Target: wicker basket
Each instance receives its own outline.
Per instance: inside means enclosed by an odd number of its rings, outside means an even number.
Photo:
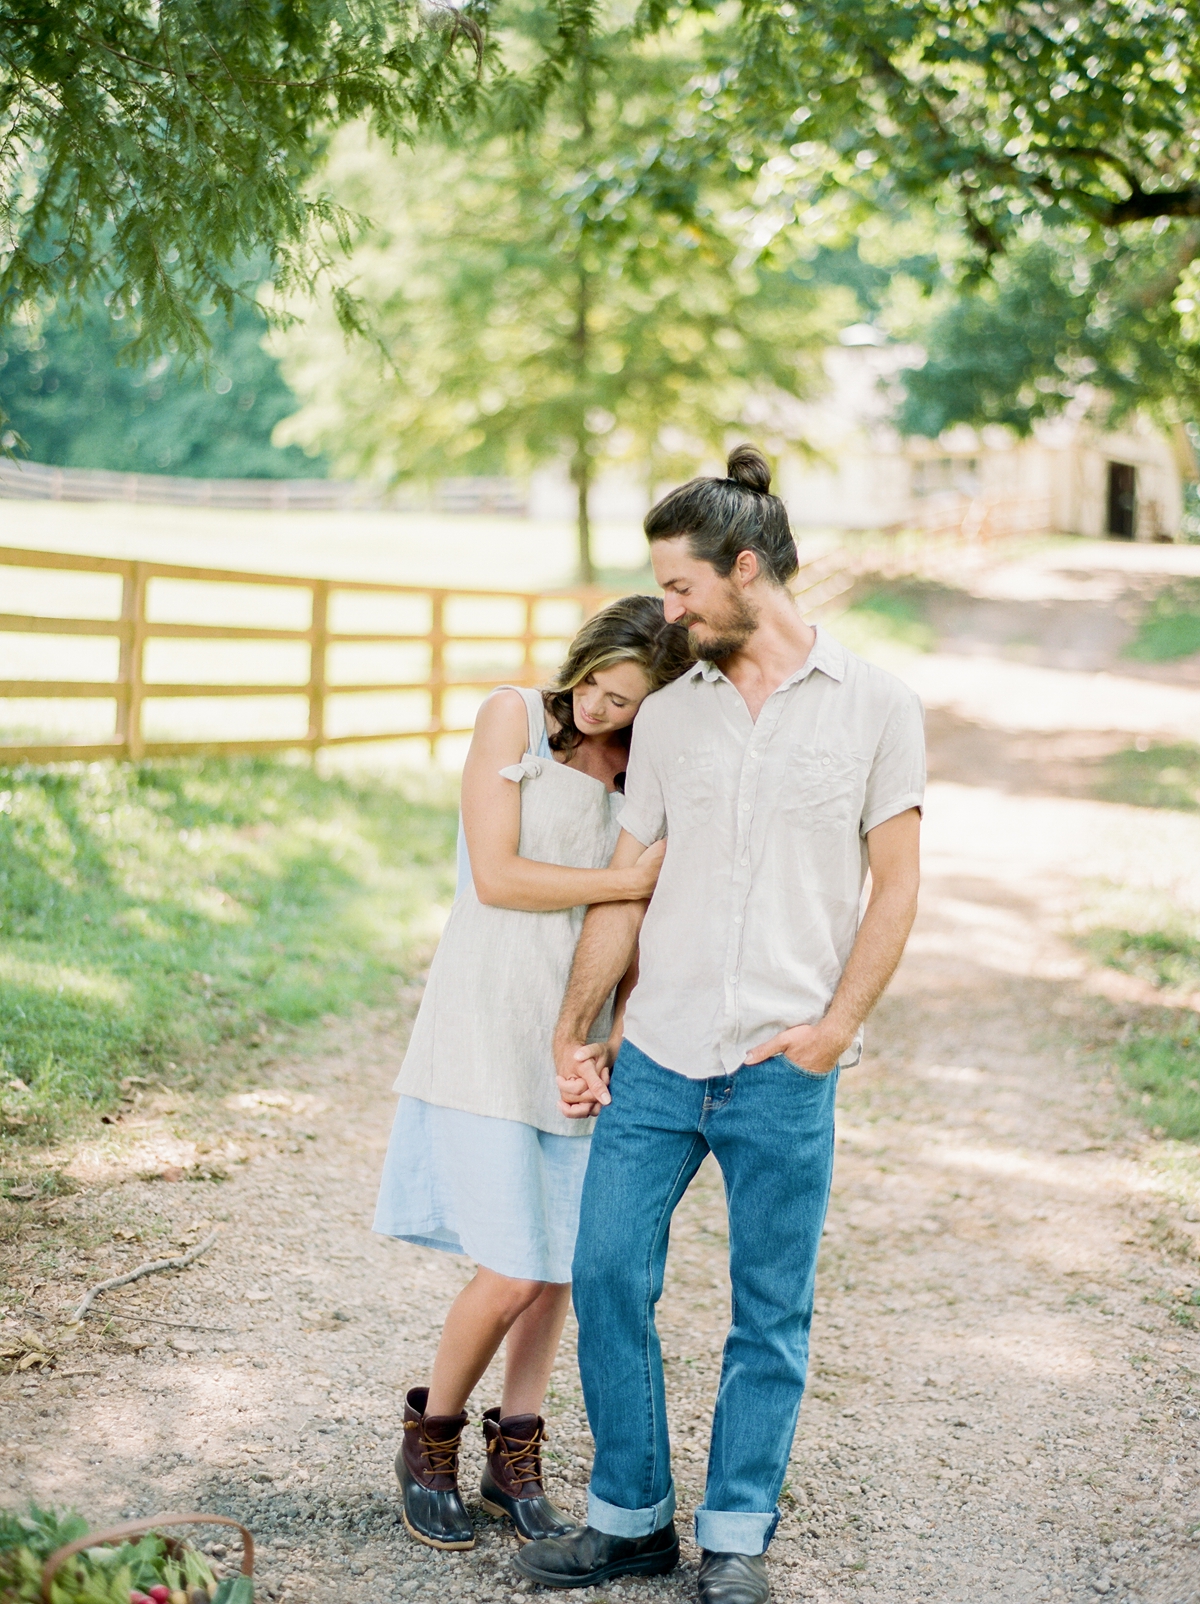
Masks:
[[[229,1517],[204,1513],[186,1512],[164,1514],[144,1520],[133,1521],[92,1533],[63,1546],[50,1556],[42,1571],[41,1587],[44,1604],[51,1604],[51,1585],[57,1572],[72,1557],[85,1549],[116,1543],[155,1532],[160,1528],[188,1524],[210,1524],[234,1527],[242,1536],[242,1555],[240,1573],[236,1578],[226,1578],[219,1584],[214,1604],[253,1604],[254,1539],[248,1529]]]

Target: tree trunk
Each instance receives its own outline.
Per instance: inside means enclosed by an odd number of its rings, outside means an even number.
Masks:
[[[581,437],[572,464],[571,475],[577,491],[578,578],[582,585],[592,586],[597,579],[591,549],[589,498],[592,475],[592,466],[585,436]]]
[[[579,409],[576,427],[575,451],[571,467],[571,476],[577,490],[578,581],[584,585],[594,584],[596,575],[592,556],[588,499],[593,472],[587,421],[587,388],[590,347],[589,311],[590,307],[590,285],[588,272],[581,259],[578,265],[576,320],[572,343],[575,362],[575,380]],[[581,237],[580,248],[582,254],[583,242]]]

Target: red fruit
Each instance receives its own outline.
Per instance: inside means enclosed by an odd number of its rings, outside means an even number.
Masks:
[[[130,1595],[130,1604],[156,1604],[148,1596],[136,1589],[132,1589]]]
[[[170,1589],[161,1583],[149,1589],[149,1596],[154,1602],[154,1604],[167,1604],[170,1597]]]

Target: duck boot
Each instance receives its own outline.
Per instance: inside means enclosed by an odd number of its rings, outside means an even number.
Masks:
[[[520,1544],[562,1535],[579,1525],[554,1506],[545,1493],[540,1451],[545,1440],[544,1420],[532,1413],[501,1418],[499,1409],[493,1408],[484,1413],[483,1422],[487,1461],[481,1478],[481,1502],[487,1513],[511,1520]]]
[[[404,1411],[404,1437],[394,1465],[402,1493],[404,1523],[409,1533],[419,1541],[440,1550],[466,1550],[475,1546],[475,1532],[462,1500],[458,1484],[458,1460],[462,1431],[468,1420],[465,1412],[453,1417],[433,1417],[425,1413],[429,1388],[419,1387],[407,1393]]]

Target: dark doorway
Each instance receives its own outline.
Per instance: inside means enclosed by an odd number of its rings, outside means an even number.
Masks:
[[[1112,537],[1131,540],[1135,538],[1136,504],[1136,469],[1131,465],[1111,461],[1108,465],[1108,534]]]

